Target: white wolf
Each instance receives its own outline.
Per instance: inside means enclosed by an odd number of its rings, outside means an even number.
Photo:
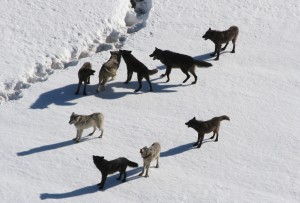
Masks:
[[[82,135],[83,130],[88,128],[93,127],[94,128],[93,132],[88,135],[89,136],[93,135],[97,127],[101,132],[99,138],[103,138],[102,137],[104,131],[103,129],[104,115],[101,113],[94,113],[90,115],[78,115],[73,112],[70,117],[69,125],[70,123],[70,125],[74,124],[75,128],[76,126],[77,132],[76,136],[73,140],[77,142],[77,144],[80,140]]]
[[[141,155],[143,159],[143,171],[138,175],[141,176],[142,176],[144,172],[144,171],[146,167],[146,172],[145,177],[149,177],[148,173],[151,161],[155,159],[157,160],[156,167],[157,169],[159,166],[159,160],[161,148],[160,144],[158,142],[154,142],[149,148],[147,147],[146,146],[141,149],[140,150]]]

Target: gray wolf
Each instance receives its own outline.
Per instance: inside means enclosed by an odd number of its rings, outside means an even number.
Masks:
[[[226,120],[230,120],[230,118],[228,116],[225,115],[218,117],[215,117],[209,120],[205,121],[196,120],[196,118],[195,117],[184,124],[187,125],[189,127],[191,127],[198,132],[198,141],[193,145],[198,147],[196,148],[200,148],[205,134],[212,132],[213,132],[213,136],[209,138],[212,139],[213,139],[216,134],[216,138],[215,141],[217,142],[218,140],[220,124],[221,121]]]
[[[90,84],[90,76],[93,75],[94,75],[95,70],[92,70],[92,66],[90,62],[85,62],[87,63],[84,63],[82,67],[79,69],[78,74],[79,81],[77,89],[75,93],[75,94],[79,94],[80,87],[82,83],[83,81],[84,83],[84,89],[83,94],[86,95],[86,85],[89,84]]]
[[[215,45],[215,49],[211,56],[215,56],[216,52],[217,54],[217,58],[216,56],[215,60],[219,60],[220,50],[221,52],[221,47],[223,43],[227,43],[225,45],[222,49],[222,51],[224,51],[229,43],[229,41],[232,41],[233,45],[233,49],[232,49],[231,53],[235,53],[235,45],[239,32],[239,28],[236,26],[231,26],[228,30],[222,31],[211,30],[211,28],[202,36],[205,40],[210,39]]]
[[[197,81],[197,77],[195,71],[195,66],[202,67],[208,67],[212,66],[212,64],[204,61],[195,60],[190,56],[173,52],[168,50],[162,50],[155,47],[155,48],[154,52],[150,55],[148,56],[153,57],[153,60],[157,59],[161,61],[166,67],[166,72],[162,76],[162,77],[167,76],[167,81],[165,82],[169,82],[170,78],[169,77],[172,68],[180,68],[182,72],[186,75],[186,79],[182,82],[185,83],[190,77],[189,72],[193,75],[195,79],[193,83],[191,84],[195,84]]]
[[[140,150],[141,155],[143,159],[143,171],[138,175],[141,176],[142,176],[146,168],[146,172],[145,177],[149,177],[148,173],[151,161],[155,159],[157,160],[156,167],[157,169],[159,166],[159,160],[161,148],[160,144],[158,142],[154,142],[149,148],[146,146],[141,149]]]
[[[107,62],[103,64],[100,70],[99,75],[99,83],[97,88],[97,92],[101,91],[100,90],[100,86],[102,86],[104,90],[104,88],[106,84],[109,79],[114,80],[116,76],[116,73],[119,67],[121,60],[121,53],[118,51],[110,51],[111,55],[111,56]]]
[[[138,167],[138,164],[127,159],[128,158],[120,157],[119,158],[109,161],[105,160],[103,156],[97,156],[93,155],[93,161],[96,166],[100,171],[102,175],[102,178],[100,183],[98,184],[99,188],[99,189],[103,189],[108,174],[112,174],[118,171],[121,173],[117,179],[117,180],[121,180],[121,177],[123,173],[123,177],[122,182],[125,182],[126,180],[126,170],[127,166],[132,167]]]
[[[93,132],[88,135],[89,136],[93,135],[97,127],[101,132],[99,138],[102,138],[104,130],[103,127],[104,119],[104,115],[101,113],[94,113],[90,115],[80,115],[76,114],[73,112],[70,117],[69,125],[75,124],[73,125],[76,127],[77,131],[76,137],[73,139],[77,144],[80,140],[82,135],[83,130],[88,128],[93,127]]]
[[[131,53],[131,51],[125,50],[119,50],[126,64],[127,68],[127,79],[125,82],[125,84],[129,84],[127,83],[131,80],[133,72],[136,72],[137,74],[139,85],[138,89],[135,90],[135,92],[138,92],[142,87],[142,80],[144,77],[147,81],[150,87],[150,91],[153,91],[149,76],[157,73],[158,71],[157,69],[149,70],[144,64],[134,57]]]

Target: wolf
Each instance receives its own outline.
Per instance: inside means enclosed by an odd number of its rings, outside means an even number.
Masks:
[[[162,76],[162,77],[167,76],[167,81],[165,82],[169,82],[170,78],[169,76],[172,68],[180,68],[183,73],[187,76],[185,80],[182,82],[185,83],[190,77],[189,72],[193,75],[195,80],[191,83],[195,85],[197,81],[197,77],[195,71],[195,66],[202,67],[208,67],[212,66],[212,64],[204,61],[195,60],[190,56],[173,52],[168,50],[162,50],[155,47],[155,49],[153,53],[148,56],[153,57],[153,60],[157,59],[161,61],[166,67],[166,72]]]
[[[138,164],[129,160],[128,159],[124,157],[120,157],[116,159],[109,161],[105,160],[103,156],[97,156],[93,155],[93,161],[95,165],[100,171],[102,175],[102,178],[100,183],[98,184],[99,188],[99,189],[103,189],[108,174],[112,174],[118,171],[121,173],[117,179],[117,180],[121,180],[121,177],[123,173],[123,177],[122,182],[125,182],[126,180],[126,170],[127,166],[132,167],[138,167]]]
[[[84,83],[84,89],[83,94],[86,95],[86,85],[89,84],[90,84],[90,76],[93,75],[94,75],[95,70],[92,70],[92,66],[90,62],[85,62],[81,68],[79,69],[78,74],[79,81],[77,89],[75,93],[76,95],[79,94],[80,87],[83,81]]]
[[[143,159],[143,169],[139,176],[142,176],[146,168],[146,172],[145,177],[149,177],[148,173],[151,161],[155,159],[157,160],[156,167],[157,169],[159,166],[159,160],[161,148],[160,144],[158,142],[154,142],[149,148],[146,146],[141,149],[140,150],[141,155]]]
[[[213,140],[216,134],[216,138],[215,141],[217,142],[218,140],[220,124],[220,122],[224,120],[228,120],[229,122],[230,118],[228,116],[224,115],[223,116],[217,117],[215,117],[207,121],[202,121],[198,120],[197,121],[195,117],[184,124],[187,125],[189,127],[191,127],[198,132],[198,141],[193,145],[198,147],[196,148],[200,148],[205,134],[212,132],[213,132],[213,136],[209,138]]]
[[[127,79],[125,82],[125,84],[129,84],[127,83],[131,80],[133,72],[136,72],[137,74],[139,85],[138,89],[135,90],[135,92],[138,92],[142,87],[142,80],[144,77],[147,81],[150,87],[150,91],[153,91],[149,76],[157,73],[158,71],[157,69],[149,70],[144,64],[134,57],[131,53],[133,51],[123,50],[119,50],[126,64],[127,68]]]
[[[100,90],[100,86],[102,86],[104,90],[104,88],[106,84],[109,79],[114,80],[116,76],[116,73],[119,67],[121,60],[121,53],[118,51],[110,51],[111,55],[110,59],[105,63],[102,66],[99,73],[99,83],[97,88],[97,92],[101,91]]]
[[[103,128],[104,122],[104,115],[101,113],[94,113],[90,115],[80,115],[76,114],[73,112],[70,117],[69,125],[75,124],[73,125],[76,127],[77,131],[76,137],[73,139],[76,143],[80,142],[83,130],[88,128],[93,127],[93,132],[88,135],[89,136],[93,135],[97,127],[101,132],[99,138],[102,138],[104,130]]]
[[[229,41],[232,41],[233,45],[233,49],[232,49],[231,53],[235,53],[235,45],[239,32],[239,28],[236,26],[231,26],[228,30],[222,31],[211,30],[211,28],[201,37],[205,39],[205,40],[210,39],[215,45],[215,49],[211,56],[215,56],[216,53],[217,55],[218,56],[214,59],[217,60],[219,60],[220,50],[221,52],[221,47],[223,43],[226,43],[224,47],[223,46],[222,51],[224,51],[229,43]]]

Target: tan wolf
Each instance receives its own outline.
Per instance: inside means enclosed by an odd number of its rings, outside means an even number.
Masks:
[[[218,56],[214,59],[217,60],[219,60],[220,50],[221,52],[221,47],[223,43],[226,43],[224,47],[223,46],[222,51],[224,51],[229,43],[229,41],[232,41],[233,45],[233,49],[232,49],[231,53],[235,53],[235,45],[239,32],[239,28],[236,26],[231,26],[228,30],[222,31],[211,30],[211,28],[202,36],[205,40],[210,39],[215,45],[215,49],[211,56],[215,56],[216,53],[217,55]]]
[[[169,82],[170,78],[169,77],[172,68],[180,68],[182,72],[186,75],[186,79],[182,82],[185,83],[190,77],[189,72],[193,75],[195,79],[193,83],[191,84],[195,84],[197,81],[197,77],[195,71],[195,66],[202,67],[208,67],[212,66],[212,64],[204,61],[195,60],[190,56],[173,52],[168,50],[162,50],[155,47],[155,48],[154,52],[150,55],[148,56],[153,57],[153,60],[157,59],[161,61],[166,67],[166,72],[162,76],[162,77],[167,76],[167,81],[165,82]]]
[[[157,69],[149,70],[144,64],[134,57],[131,53],[133,51],[123,50],[119,50],[126,64],[127,68],[127,79],[125,82],[126,85],[131,79],[134,71],[135,73],[136,71],[137,75],[139,84],[139,88],[134,91],[137,92],[142,88],[142,80],[144,77],[147,81],[150,87],[150,91],[153,91],[149,76],[157,73],[158,71]]]
[[[155,159],[157,160],[156,167],[157,169],[159,166],[159,160],[161,148],[160,144],[158,142],[154,142],[149,148],[146,146],[141,149],[140,150],[141,155],[143,159],[143,171],[138,175],[141,176],[142,176],[146,168],[146,172],[145,177],[149,177],[148,173],[151,161]]]
[[[93,75],[94,75],[95,70],[92,70],[92,66],[90,62],[85,62],[81,68],[79,69],[78,74],[79,81],[77,89],[75,93],[75,94],[79,94],[80,87],[83,81],[84,83],[84,89],[83,94],[86,95],[86,85],[89,84],[90,84],[90,76]]]
[[[223,120],[230,120],[230,118],[228,116],[224,115],[223,116],[217,117],[215,117],[207,121],[202,121],[198,120],[197,121],[195,117],[187,122],[187,123],[184,124],[188,126],[189,127],[191,127],[198,132],[198,141],[193,145],[198,147],[196,148],[200,148],[205,134],[212,132],[213,132],[213,136],[209,138],[212,139],[213,139],[216,134],[216,138],[215,140],[217,143],[219,134],[220,122]]]
[[[97,92],[101,91],[100,90],[101,85],[103,90],[104,90],[106,84],[109,79],[114,80],[116,76],[116,73],[119,67],[121,60],[121,53],[118,51],[110,51],[111,55],[110,59],[105,63],[102,66],[99,73],[99,83],[97,88]]]
[[[94,113],[90,115],[80,115],[76,114],[73,112],[70,117],[70,118],[69,124],[72,125],[73,123],[76,128],[77,132],[76,136],[73,140],[78,143],[80,141],[82,134],[83,130],[88,128],[93,127],[93,132],[88,135],[89,136],[93,135],[97,127],[101,132],[99,138],[102,138],[104,130],[103,128],[104,122],[104,115],[101,113]]]

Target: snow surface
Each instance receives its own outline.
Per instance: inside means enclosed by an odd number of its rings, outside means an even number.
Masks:
[[[299,121],[300,113],[300,60],[298,56],[300,40],[300,15],[299,2],[295,0],[281,1],[247,1],[221,0],[217,1],[199,0],[190,1],[162,0],[140,2],[138,12],[142,11],[146,14],[136,14],[130,6],[130,1],[120,0],[60,1],[56,0],[42,1],[2,0],[0,9],[1,15],[0,26],[1,35],[0,116],[1,141],[0,190],[1,202],[296,202],[300,202],[300,137]],[[118,71],[116,80],[108,83],[105,91],[96,94],[97,76],[102,64],[109,58],[109,50],[130,49],[134,55],[151,69],[158,67],[158,74],[151,76],[154,92],[148,92],[149,86],[144,80],[142,91],[138,93],[133,92],[137,86],[136,73],[128,85],[122,84],[126,79],[126,66],[123,60]],[[160,168],[150,168],[149,178],[139,177],[141,168],[128,168],[128,182],[122,183],[116,180],[118,173],[108,176],[104,191],[98,191],[96,185],[102,177],[92,162],[92,155],[102,155],[109,160],[123,156],[142,165],[139,149],[156,141],[160,142],[162,147]],[[170,82],[165,84],[166,78],[159,78],[166,69],[160,62],[149,57],[156,47],[190,55],[197,59],[209,61],[214,65],[207,69],[197,69],[198,83],[191,86],[192,78],[182,85],[185,75],[178,69],[172,69]],[[83,142],[76,144],[70,139],[75,137],[75,128],[67,123],[72,112],[83,114],[102,112],[105,117],[105,131],[102,139],[95,138],[99,133],[91,137],[85,137]],[[231,44],[220,56],[220,61],[215,61],[209,55],[213,50],[213,43],[201,38],[208,28],[224,30],[235,24],[240,28],[235,54],[230,54]],[[208,139],[211,135],[207,135],[201,149],[191,148],[197,137],[195,131],[185,126],[185,122],[194,117],[203,120],[226,114],[232,119],[221,123],[219,142],[213,142]],[[97,72],[91,79],[91,84],[87,88],[89,96],[75,95],[78,69],[88,60]],[[93,129],[88,129],[82,134],[86,135]]]

